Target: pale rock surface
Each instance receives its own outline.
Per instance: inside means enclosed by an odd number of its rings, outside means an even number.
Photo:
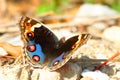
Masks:
[[[0,56],[6,56],[8,54],[1,46],[0,49]]]
[[[91,80],[109,80],[110,79],[109,76],[107,74],[103,73],[101,71],[97,70],[96,71],[89,71],[89,70],[86,70],[82,72],[82,75],[84,79],[84,77],[88,77],[91,78]],[[90,79],[89,79],[90,80]]]
[[[112,26],[114,27],[107,28],[103,33],[104,38],[111,41],[116,42],[120,42],[120,27],[116,26]]]
[[[74,19],[75,22],[83,22],[89,19],[89,18],[87,18],[87,17],[96,17],[97,16],[97,17],[99,16],[99,17],[107,17],[107,16],[111,16],[117,14],[118,13],[110,8],[108,6],[102,5],[101,4],[88,4],[88,3],[84,4],[82,6],[81,5],[76,15],[76,17]],[[86,17],[86,18],[85,18]]]
[[[52,72],[44,70],[40,70],[40,73],[39,80],[51,80],[49,79],[54,80],[78,80],[76,79],[80,78],[80,74],[82,70],[80,66],[79,66],[75,63],[67,63],[66,65],[56,71],[52,71]]]
[[[76,63],[72,63],[68,62],[68,63],[59,69],[55,71],[50,71],[46,69],[38,69],[40,68],[36,69],[28,67],[24,67],[21,71],[20,78],[20,80],[30,80],[28,79],[33,80],[76,80],[80,79],[80,75],[82,71],[82,68]]]
[[[117,72],[116,76],[119,78],[120,78],[120,72]]]
[[[5,75],[0,72],[0,80],[7,80]]]

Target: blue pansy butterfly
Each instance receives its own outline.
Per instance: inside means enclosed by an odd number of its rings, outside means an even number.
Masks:
[[[24,42],[24,54],[25,60],[26,60],[35,67],[39,67],[42,68],[46,66],[52,71],[53,70],[55,70],[61,67],[69,60],[76,49],[84,43],[90,38],[90,35],[88,34],[83,34],[74,36],[65,41],[61,39],[62,40],[58,40],[58,39],[53,32],[52,32],[43,24],[39,22],[38,22],[35,20],[25,16],[23,16],[20,21],[20,27],[21,31],[22,39]]]

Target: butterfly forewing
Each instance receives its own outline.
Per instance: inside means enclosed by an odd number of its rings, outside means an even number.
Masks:
[[[19,25],[20,25],[21,33],[22,36],[21,36],[24,42],[24,51],[26,59],[32,64],[35,65],[42,65],[45,59],[46,55],[49,50],[50,53],[50,51],[52,52],[58,44],[58,40],[56,36],[47,28],[41,23],[37,22],[37,21],[25,16],[21,18]]]

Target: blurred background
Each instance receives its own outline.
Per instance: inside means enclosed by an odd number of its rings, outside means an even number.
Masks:
[[[19,31],[18,27],[17,29],[16,27],[18,26],[17,23],[19,23],[20,18],[25,15],[29,16],[33,18],[36,18],[42,22],[46,24],[59,23],[65,23],[67,24],[53,25],[53,27],[55,27],[59,26],[59,28],[63,26],[74,26],[80,27],[84,25],[89,25],[92,24],[97,21],[108,22],[104,24],[106,24],[110,25],[119,24],[119,18],[120,4],[120,0],[0,0],[0,29],[0,34],[5,34],[3,33],[10,32]],[[13,31],[13,27],[15,27],[14,30]],[[71,23],[66,23],[66,22],[70,22]],[[83,25],[79,25],[79,24],[83,24]],[[80,29],[82,30],[84,27]],[[115,18],[115,20],[112,19]],[[103,28],[102,26],[101,28]],[[74,28],[73,30],[75,30]],[[101,18],[103,19],[100,19]]]
[[[48,14],[49,15],[64,15],[71,17],[68,15],[74,16],[75,16],[75,15],[78,10],[82,5],[87,3],[92,4],[98,4],[107,6],[112,9],[116,11],[117,12],[119,12],[120,10],[120,1],[118,0],[0,0],[0,24],[2,24],[3,22],[3,24],[8,22],[8,21],[12,19],[16,19],[17,17],[22,15],[37,16],[44,16]],[[95,13],[100,11],[102,10],[97,10],[96,12],[92,12]],[[84,12],[85,14],[88,12]],[[89,5],[88,7],[90,7]],[[65,20],[65,17],[64,18]]]
[[[21,32],[20,31],[18,25],[19,27],[19,21],[22,16],[28,16],[32,18],[35,18],[45,24],[48,24],[51,29],[63,29],[68,31],[69,32],[79,33],[86,32],[90,33],[95,36],[99,37],[112,38],[108,34],[106,37],[106,33],[104,33],[105,30],[113,26],[117,26],[117,28],[119,27],[120,23],[120,17],[119,13],[120,9],[120,0],[0,0],[0,40],[3,40],[4,42],[4,38],[7,38],[10,34],[15,35],[21,35],[17,33]],[[115,35],[113,31],[111,34]],[[2,37],[5,36],[6,36],[7,34],[7,37]],[[119,41],[119,39],[116,40]],[[113,39],[112,41],[114,41]],[[59,36],[59,33],[58,34]]]
[[[120,80],[120,63],[118,63],[120,58],[120,6],[120,0],[0,0],[0,70],[1,68],[0,74],[0,80],[7,80],[7,79],[12,80],[17,80],[16,77],[17,75],[16,74],[17,72],[12,73],[9,71],[11,73],[5,72],[7,71],[4,66],[7,64],[9,65],[15,61],[16,60],[9,60],[12,58],[16,59],[23,54],[22,50],[22,46],[24,45],[21,39],[21,36],[19,26],[19,22],[22,16],[27,16],[32,18],[45,24],[47,25],[45,26],[52,30],[59,39],[63,37],[68,38],[76,34],[86,33],[90,33],[93,37],[88,41],[87,45],[84,46],[79,49],[78,54],[75,59],[82,59],[82,57],[85,57],[85,59],[97,59],[95,60],[102,59],[108,59],[108,62],[112,60],[113,60],[114,64],[110,65],[108,64],[103,68],[101,69],[101,73],[106,74],[103,76],[107,77],[107,79],[103,79],[103,77],[97,75],[98,78],[99,76],[99,80]],[[98,63],[93,65],[91,61],[87,63],[83,62],[82,67],[81,66],[81,62],[79,66],[79,67],[81,71],[75,69],[75,74],[77,73],[76,70],[79,74],[78,75],[80,79],[81,75],[85,78],[86,77],[81,74],[84,73],[84,69],[90,70],[94,72],[93,70],[96,66],[97,65],[98,67]],[[17,77],[18,78],[22,78],[19,80],[22,80],[27,77],[23,75],[29,75],[30,74],[22,74],[22,72],[18,73],[22,76]],[[10,70],[14,69],[13,71],[18,71],[18,70],[17,70],[13,68],[19,65],[17,64],[10,68],[7,66]],[[71,76],[64,72],[62,77],[65,77],[64,74],[69,76],[68,79],[64,79],[66,80],[70,80]],[[96,80],[92,78],[88,79],[83,79],[84,80]],[[54,79],[57,80],[55,79],[59,76],[55,76]],[[73,75],[74,74],[70,71],[71,75]],[[19,70],[20,71],[21,71],[21,65]],[[117,57],[117,60],[113,59]],[[49,76],[48,74],[44,74],[47,76]],[[10,78],[12,74],[13,78]],[[37,73],[33,75],[38,75]],[[75,79],[73,80],[79,80],[77,79],[73,78]],[[2,79],[1,78],[2,76],[4,78]],[[96,78],[96,76],[92,75]],[[88,77],[90,73],[89,72]],[[115,53],[118,52],[117,54]],[[23,72],[24,73],[24,69]]]

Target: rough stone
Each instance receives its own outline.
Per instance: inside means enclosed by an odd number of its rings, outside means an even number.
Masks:
[[[114,27],[107,28],[103,33],[103,37],[108,40],[115,42],[120,42],[120,27],[116,26],[112,26]]]

